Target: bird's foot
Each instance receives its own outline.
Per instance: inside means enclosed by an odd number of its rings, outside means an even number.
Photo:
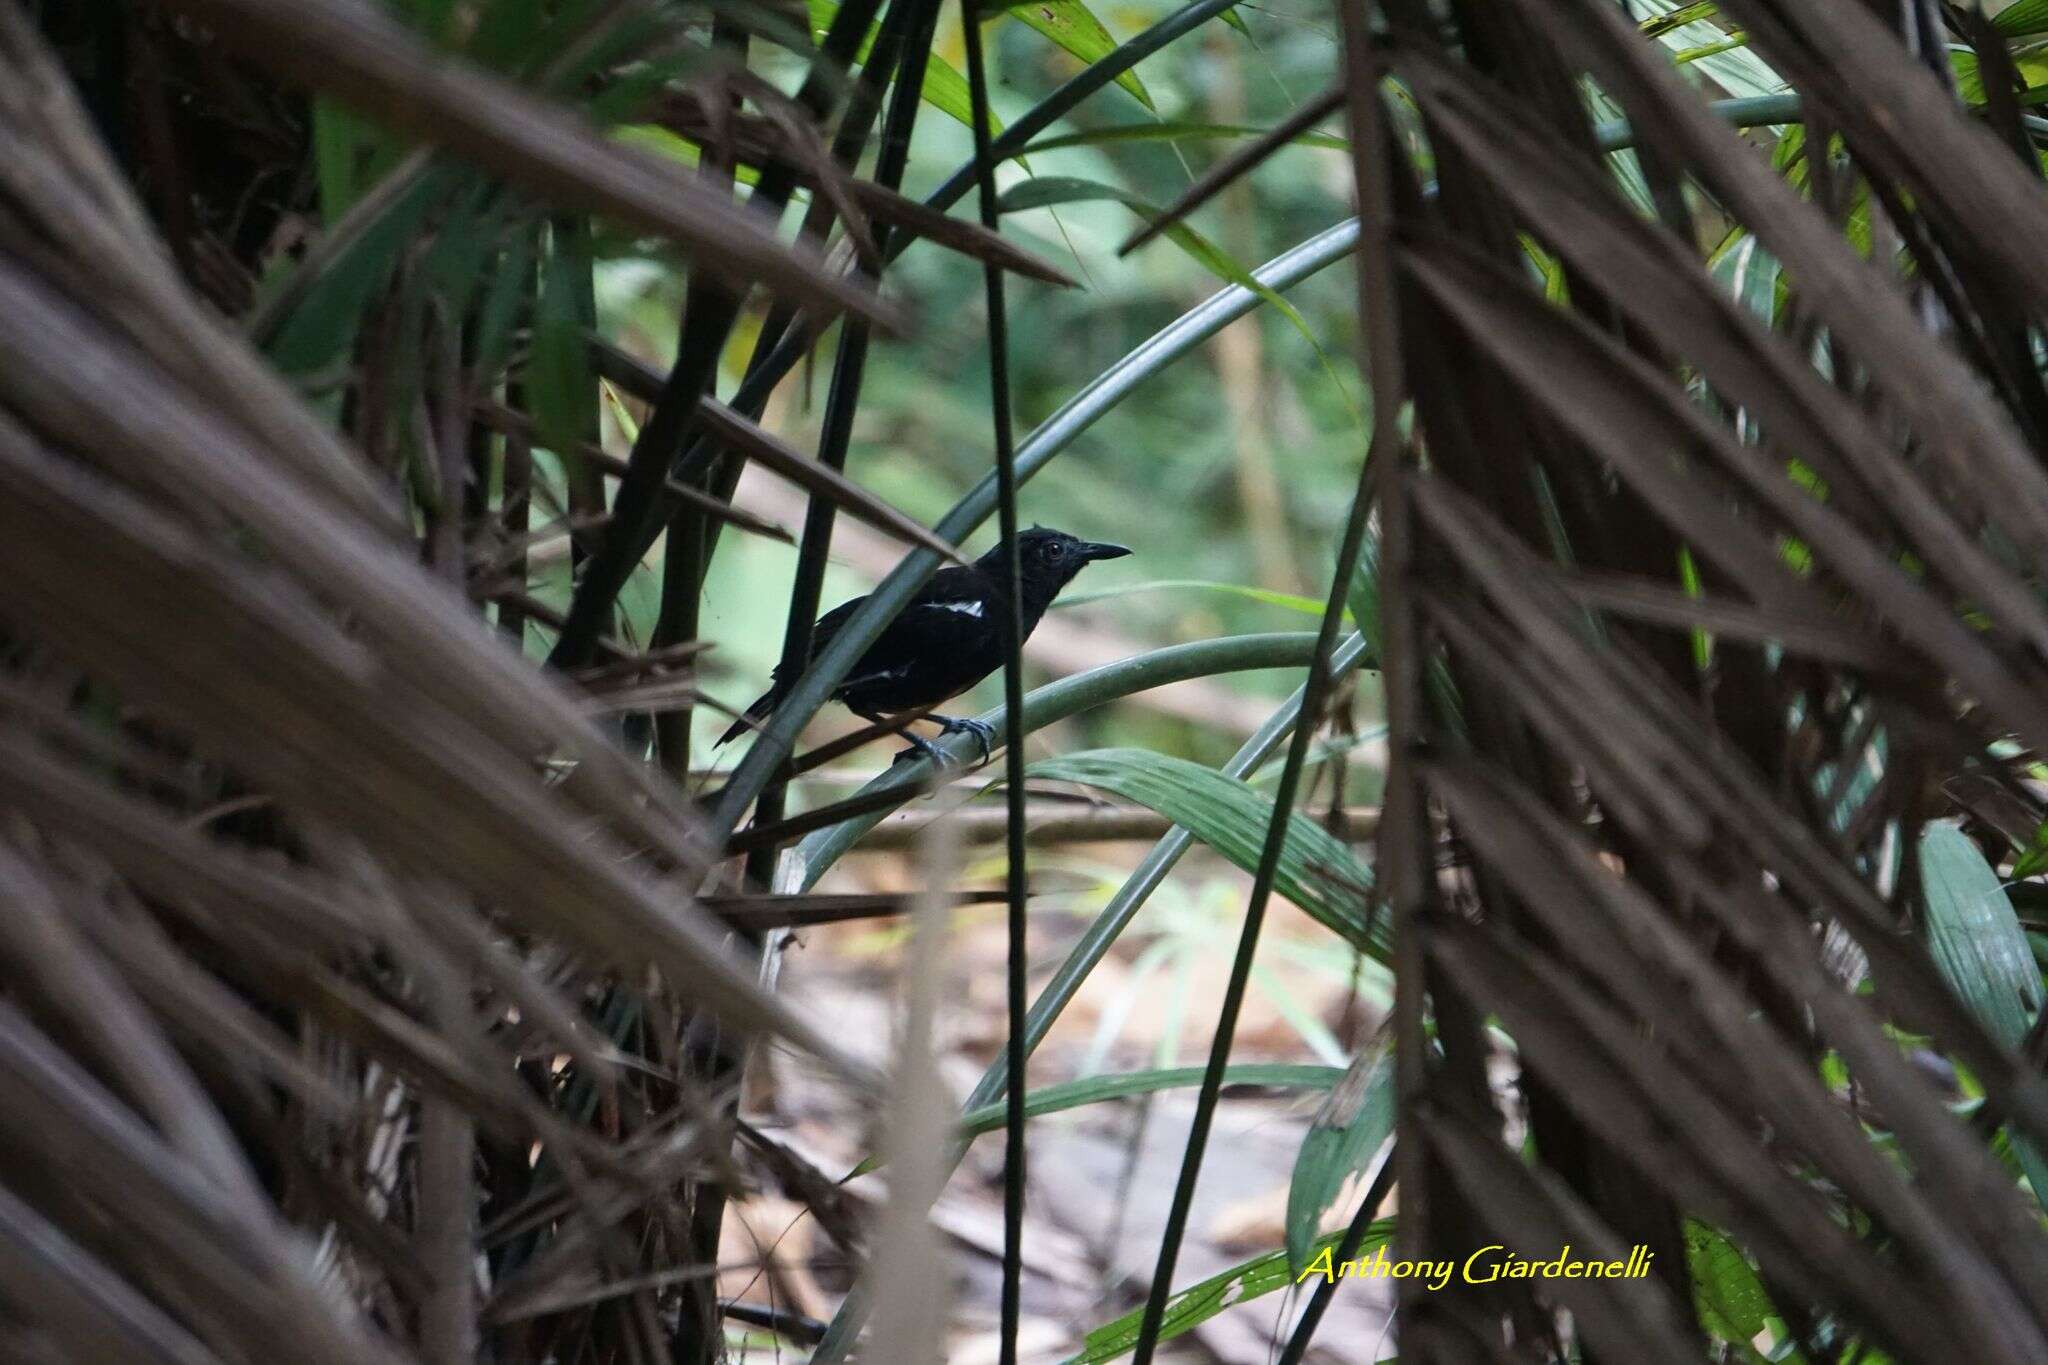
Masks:
[[[991,757],[995,730],[993,726],[977,719],[953,717],[931,714],[926,718],[939,723],[942,735],[965,733],[973,735],[978,742],[982,762],[987,762]]]
[[[910,747],[898,752],[891,765],[911,759],[921,757],[931,762],[935,768],[942,769],[949,765],[948,755],[931,742],[915,734],[906,731],[901,734]]]

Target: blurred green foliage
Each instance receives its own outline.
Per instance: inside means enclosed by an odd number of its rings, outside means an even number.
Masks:
[[[1252,333],[1249,409],[1233,406],[1217,341],[1140,387],[1022,495],[1021,518],[1128,541],[1139,553],[1090,577],[1090,589],[1158,579],[1215,579],[1319,596],[1365,440],[1355,412],[1364,392],[1350,354],[1357,318],[1350,272],[1333,269],[1288,295],[1325,347],[1331,368],[1286,318],[1264,309],[1232,326]],[[991,467],[985,315],[980,270],[962,256],[919,242],[888,271],[889,290],[916,303],[918,326],[873,348],[847,468],[857,480],[914,516],[933,521]],[[1219,278],[1166,240],[1116,256],[1137,219],[1116,203],[1082,203],[1007,215],[1003,230],[1083,282],[1076,290],[1011,280],[1012,383],[1021,434],[1098,373],[1219,286]],[[1140,64],[1155,112],[1118,86],[1095,95],[1047,136],[1169,121],[1271,126],[1328,72],[1335,45],[1321,18],[1247,7],[1244,34],[1218,22]],[[1300,145],[1284,150],[1251,176],[1248,188],[1194,214],[1196,227],[1243,266],[1255,266],[1349,214],[1343,152]],[[735,705],[747,701],[778,654],[794,550],[755,537],[723,537],[706,589],[702,634],[717,644],[709,690]],[[1165,204],[1236,142],[1192,138],[1062,147],[1002,166],[1003,186],[1034,176],[1083,176]],[[1169,591],[1090,604],[1081,618],[1143,643],[1168,643],[1252,630],[1301,628],[1304,618],[1283,609],[1211,593]],[[663,366],[671,359],[684,274],[638,251],[611,257],[598,274],[601,323]],[[989,27],[995,113],[1007,123],[1076,71],[1077,62],[1023,24],[1001,19]],[[1116,737],[1216,763],[1241,739],[1127,706],[1117,713]],[[927,194],[971,154],[969,130],[948,118],[919,121],[905,193]],[[1269,462],[1288,532],[1280,545],[1256,545],[1242,503],[1243,461]],[[821,364],[792,378],[770,418],[800,449],[814,444],[826,370]],[[621,599],[642,640],[658,604],[659,549]],[[1128,38],[1175,8],[1161,3],[1098,10],[1118,39]],[[866,590],[873,577],[840,560],[826,580],[827,605]],[[736,382],[756,335],[758,316],[743,321],[726,353],[726,384]],[[1256,675],[1215,681],[1260,697],[1282,696],[1291,679]],[[957,16],[949,10],[935,55],[958,57]],[[563,601],[565,573],[541,595]],[[992,678],[974,701],[993,701],[1000,684]],[[1268,581],[1275,562],[1288,566],[1289,581]]]

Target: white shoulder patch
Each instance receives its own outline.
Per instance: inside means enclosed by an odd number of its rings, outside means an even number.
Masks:
[[[951,611],[978,618],[983,615],[984,603],[978,599],[973,601],[943,602],[928,604],[933,609]]]

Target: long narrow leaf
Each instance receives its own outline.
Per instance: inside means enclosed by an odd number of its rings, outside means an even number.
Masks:
[[[1933,957],[1943,976],[1996,1040],[2016,1049],[2039,1019],[2044,1003],[2042,975],[2003,887],[1975,843],[1950,822],[1937,822],[1922,832],[1919,851],[1927,915],[1926,932]],[[2011,1144],[2038,1201],[2048,1208],[2048,1159],[2027,1139],[2015,1137]]]
[[[1312,1241],[1324,1215],[1335,1205],[1347,1181],[1364,1171],[1392,1134],[1394,1122],[1394,1072],[1391,1054],[1382,1043],[1369,1047],[1358,1056],[1312,1122],[1298,1152],[1290,1183],[1285,1231],[1290,1267],[1298,1273],[1306,1266]]]
[[[1028,480],[1137,385],[1264,300],[1260,289],[1282,290],[1339,260],[1356,240],[1356,221],[1333,227],[1259,268],[1255,288],[1231,287],[1206,300],[1105,371],[1039,425],[1015,452],[1019,481]],[[917,551],[900,564],[835,635],[830,646],[818,654],[728,784],[713,815],[720,832],[729,832],[793,750],[795,728],[815,712],[859,657],[942,562],[932,551]],[[995,509],[993,474],[974,488],[932,529],[957,545]]]
[[[972,127],[970,95],[966,79],[959,70],[935,53],[928,58],[920,86],[922,100],[964,127]],[[837,0],[806,0],[814,40],[822,42],[838,12]],[[867,61],[879,30],[878,25],[872,27],[858,49],[854,64],[863,64]],[[1002,132],[1002,124],[991,111],[987,123],[992,134]]]
[[[1106,790],[1161,812],[1247,872],[1257,867],[1269,825],[1275,820],[1273,801],[1244,783],[1185,760],[1138,749],[1103,749],[1038,761],[1028,771],[1035,778],[1076,782]],[[1385,960],[1385,932],[1371,920],[1371,872],[1342,844],[1304,815],[1289,811],[1274,889],[1361,950]]]
[[[1181,1067],[1102,1075],[1027,1091],[1025,1099],[1025,1114],[1033,1118],[1107,1101],[1195,1086],[1202,1082],[1203,1068]],[[1338,1068],[1315,1065],[1250,1063],[1233,1066],[1226,1073],[1225,1085],[1325,1091],[1339,1084],[1345,1073]],[[968,1139],[1001,1129],[1005,1120],[1006,1106],[1000,1102],[970,1108],[959,1117],[957,1132]],[[880,1168],[880,1161],[870,1157],[850,1172],[848,1178]]]
[[[790,246],[727,199],[674,174],[673,168],[610,141],[594,128],[483,73],[439,57],[376,9],[335,0],[309,0],[284,8],[259,0],[177,0],[179,8],[206,22],[253,59],[335,94],[388,125],[450,149],[566,205],[601,211],[679,241],[699,259],[739,279],[769,282],[792,297],[828,310],[849,309],[878,320],[893,321],[895,315],[868,291],[832,270],[817,256]]]
[[[1243,1262],[1172,1295],[1156,1339],[1163,1342],[1182,1335],[1224,1311],[1288,1287],[1297,1281],[1286,1250],[1278,1250]],[[1142,1310],[1136,1310],[1088,1332],[1082,1352],[1071,1358],[1066,1365],[1100,1365],[1129,1353],[1139,1341]],[[1361,1251],[1373,1250],[1387,1243],[1395,1233],[1392,1219],[1375,1223],[1363,1241]],[[1310,1247],[1310,1260],[1325,1250],[1333,1250],[1344,1235],[1340,1232],[1321,1237]]]
[[[1028,151],[1036,153],[1071,147],[1088,147],[1136,143],[1255,138],[1267,135],[1271,129],[1253,126],[1166,119],[1158,123],[1118,125],[1043,138],[1030,144]],[[1304,132],[1288,138],[1288,144],[1330,150],[1345,150],[1349,143],[1335,134]]]
[[[1135,193],[1116,186],[1077,177],[1040,176],[1014,185],[1002,195],[1001,206],[1005,214],[1080,202],[1106,201],[1120,203],[1150,222],[1162,216],[1161,210]],[[1222,280],[1258,292],[1264,301],[1276,308],[1302,335],[1320,350],[1320,343],[1298,310],[1212,241],[1184,223],[1172,223],[1160,231],[1193,260]]]
[[[1086,64],[1093,64],[1115,51],[1117,44],[1102,21],[1080,0],[1022,0],[1003,7],[1002,12],[1010,14]],[[1134,70],[1127,70],[1116,76],[1116,82],[1149,110],[1157,106]]]
[[[1251,668],[1302,666],[1310,655],[1314,638],[1304,632],[1227,638],[1176,646],[1108,664],[1036,689],[1026,697],[1025,731],[1029,733],[1065,717],[1143,689],[1183,679]],[[847,819],[806,839],[797,850],[803,862],[803,886],[807,889],[891,809],[919,794],[930,773],[926,759],[906,760],[866,785],[856,797],[876,792],[894,792],[897,799],[877,807],[861,819]],[[964,762],[979,754],[971,737],[943,736],[935,744],[951,759]],[[1000,732],[1007,718],[998,708],[979,718]]]

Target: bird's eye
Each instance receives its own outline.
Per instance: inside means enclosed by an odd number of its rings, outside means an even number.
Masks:
[[[1048,559],[1056,561],[1063,557],[1065,553],[1065,547],[1061,544],[1056,542],[1049,545],[1045,552]]]

